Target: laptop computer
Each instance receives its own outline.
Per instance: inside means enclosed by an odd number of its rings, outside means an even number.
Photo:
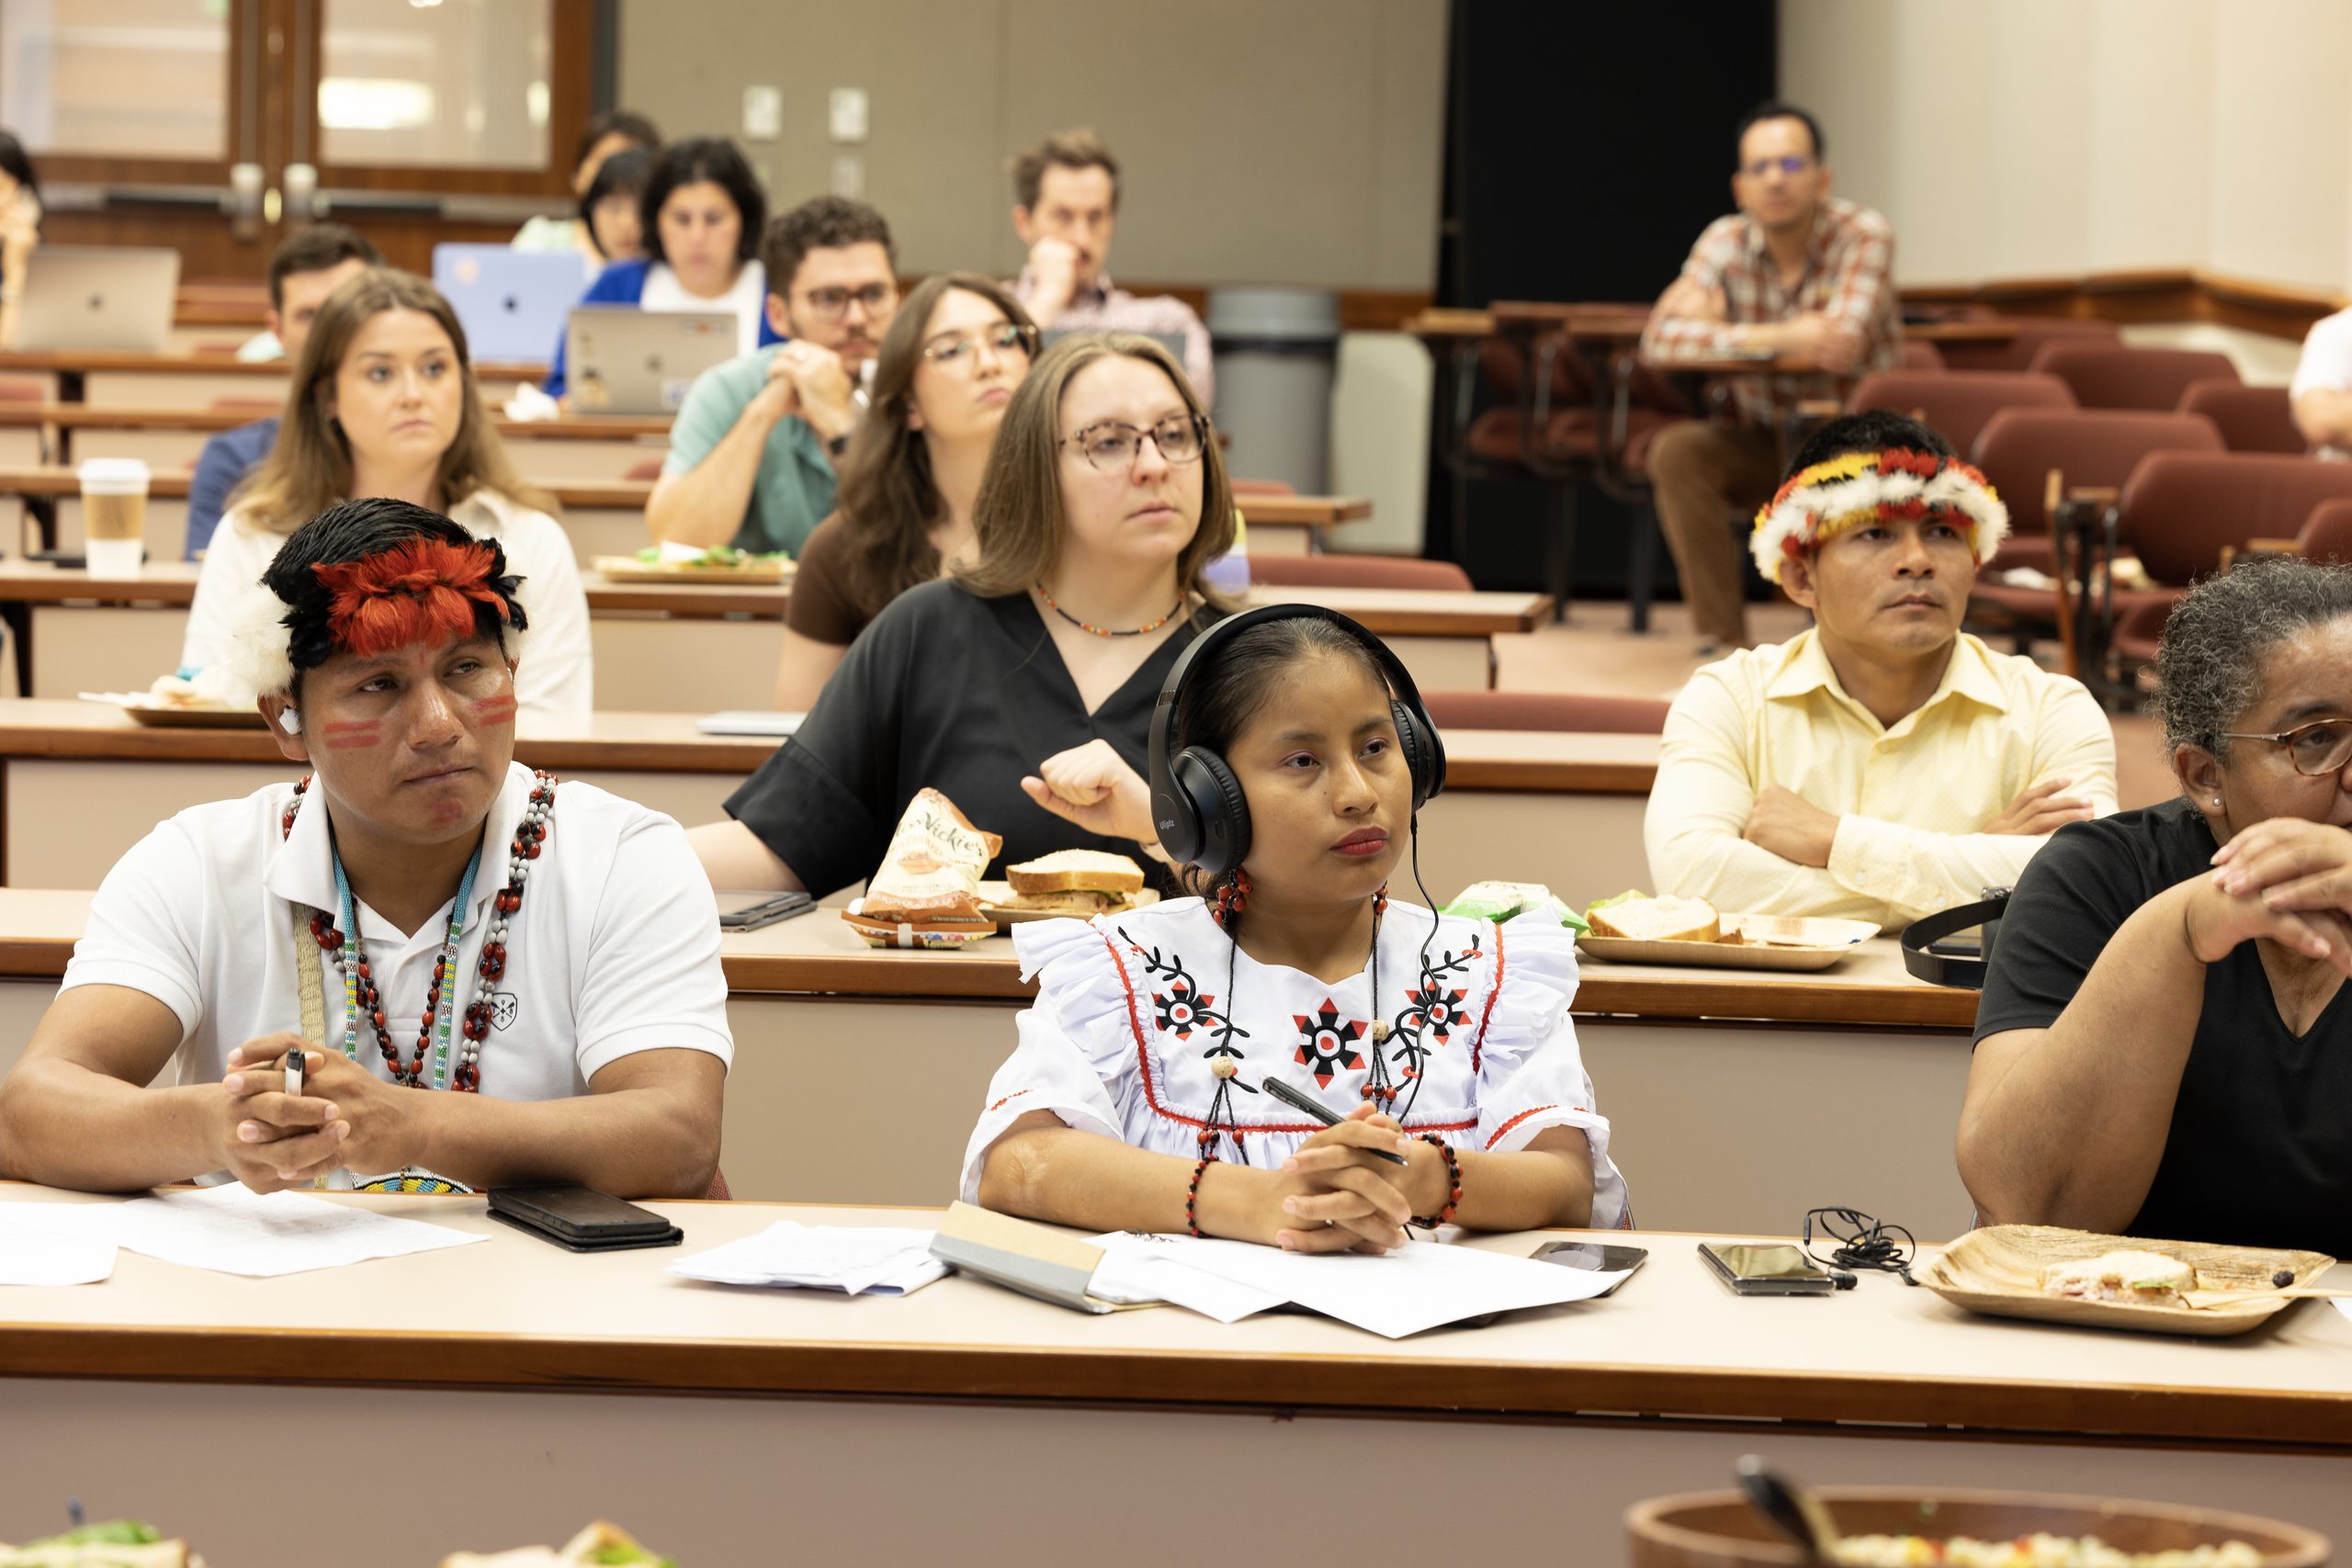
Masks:
[[[503,244],[443,243],[433,248],[434,285],[450,303],[465,331],[470,356],[475,362],[547,362],[565,331],[567,312],[586,290],[588,281],[577,252],[541,253],[517,252]]]
[[[169,345],[180,266],[179,252],[169,248],[59,245],[40,246],[28,258],[23,299],[19,309],[18,348],[164,353]]]
[[[650,311],[625,306],[578,306],[569,314],[566,352],[568,392],[573,409],[580,413],[675,414],[697,375],[736,355],[739,327],[735,313]]]

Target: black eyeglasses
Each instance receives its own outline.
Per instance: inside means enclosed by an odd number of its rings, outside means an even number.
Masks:
[[[2330,719],[2312,722],[2287,731],[2272,734],[2222,733],[2223,739],[2242,739],[2266,741],[2284,747],[2296,772],[2308,776],[2322,776],[2341,771],[2352,763],[2352,720]]]
[[[896,300],[896,288],[892,285],[872,284],[857,289],[829,288],[811,289],[803,297],[810,311],[820,320],[832,321],[842,319],[853,301],[862,306],[869,317],[878,317],[885,306]]]
[[[984,345],[1001,356],[1016,353],[1033,358],[1036,351],[1037,329],[1005,321],[986,329],[977,335],[959,333],[941,336],[922,349],[922,357],[942,367],[969,372],[978,363],[978,350]]]
[[[1755,160],[1742,165],[1742,172],[1751,177],[1760,178],[1776,170],[1790,176],[1800,175],[1813,165],[1814,159],[1800,155],[1787,155],[1779,157]]]
[[[1171,417],[1147,430],[1121,422],[1103,422],[1082,428],[1063,444],[1077,446],[1096,469],[1114,472],[1132,468],[1144,439],[1149,438],[1163,459],[1170,464],[1187,464],[1201,459],[1206,440],[1209,422],[1204,415],[1189,414]]]

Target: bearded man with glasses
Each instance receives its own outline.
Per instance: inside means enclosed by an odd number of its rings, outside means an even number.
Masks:
[[[1644,355],[1662,362],[1770,354],[1808,361],[1817,373],[1743,376],[1731,381],[1737,423],[1698,419],[1663,430],[1646,457],[1659,517],[1704,654],[1747,644],[1741,550],[1734,526],[1772,493],[1781,467],[1781,431],[1798,401],[1833,389],[1821,372],[1846,378],[1901,366],[1903,328],[1892,277],[1894,231],[1880,213],[1833,197],[1823,134],[1809,113],[1771,101],[1754,109],[1740,124],[1732,188],[1738,212],[1710,224],[1654,309],[1641,342]]]
[[[834,507],[837,467],[865,409],[864,384],[899,303],[894,249],[887,220],[870,206],[838,196],[813,198],[772,221],[762,243],[769,323],[786,338],[697,377],[675,421],[662,476],[647,503],[647,524],[656,542],[798,555],[809,534]]]

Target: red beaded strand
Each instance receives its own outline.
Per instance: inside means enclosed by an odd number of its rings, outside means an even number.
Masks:
[[[1438,1150],[1447,1168],[1449,1195],[1446,1202],[1433,1218],[1425,1219],[1416,1216],[1413,1223],[1431,1230],[1452,1221],[1463,1196],[1460,1164],[1455,1151],[1438,1134],[1425,1133],[1418,1136]]]
[[[1205,1236],[1197,1223],[1196,1211],[1199,1186],[1207,1168],[1216,1162],[1214,1153],[1203,1156],[1197,1163],[1189,1181],[1185,1207],[1187,1230],[1194,1238]]]

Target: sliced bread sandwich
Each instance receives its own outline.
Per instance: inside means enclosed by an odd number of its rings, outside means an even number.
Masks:
[[[1593,936],[1647,941],[1717,942],[1722,936],[1720,913],[1705,900],[1672,897],[1626,900],[1594,908],[1587,912]]]

